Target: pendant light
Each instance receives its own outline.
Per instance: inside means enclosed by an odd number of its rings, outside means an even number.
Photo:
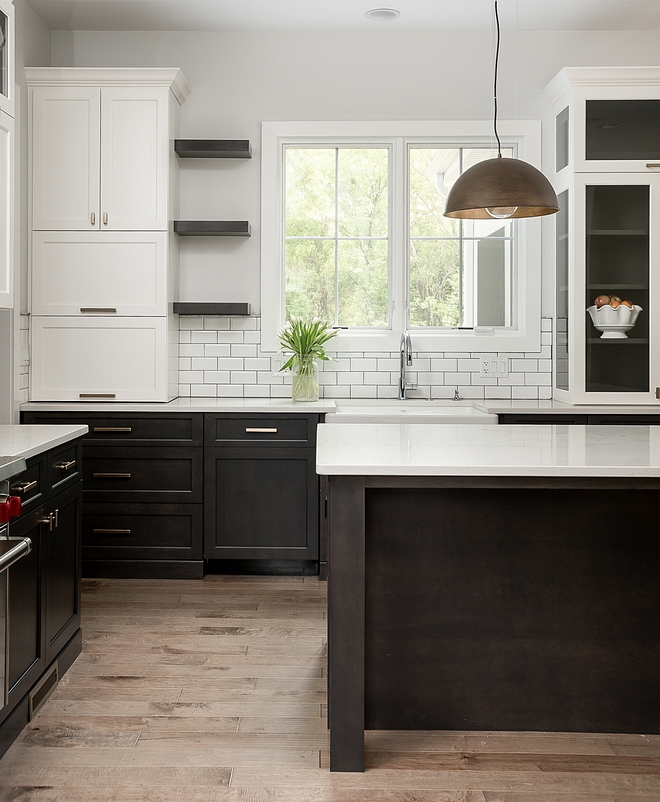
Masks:
[[[500,140],[497,128],[497,85],[500,39],[500,27],[498,11],[498,0],[494,0],[494,8],[497,34],[494,76],[494,133],[497,141],[498,153],[497,157],[480,162],[470,168],[457,179],[449,193],[444,215],[451,218],[482,219],[501,219],[533,217],[557,213],[559,209],[556,193],[547,178],[538,170],[527,162],[518,159],[502,157]]]

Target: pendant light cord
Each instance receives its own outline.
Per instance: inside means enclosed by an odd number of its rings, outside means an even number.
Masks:
[[[494,87],[493,91],[494,97],[494,116],[493,120],[494,132],[497,141],[498,151],[498,157],[502,158],[501,149],[501,143],[497,128],[497,118],[498,110],[497,91],[498,71],[500,44],[500,26],[498,10],[498,0],[494,0],[494,9],[496,28],[496,46],[494,70]]]

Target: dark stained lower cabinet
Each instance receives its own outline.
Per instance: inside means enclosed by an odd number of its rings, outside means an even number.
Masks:
[[[43,501],[36,507],[27,503],[25,512],[9,526],[11,537],[30,537],[33,550],[8,569],[8,644],[7,655],[8,703],[0,712],[0,757],[28,720],[30,706],[28,702],[31,693],[44,676],[50,676],[56,665],[59,677],[67,670],[81,649],[80,624],[82,484],[80,475],[48,483],[50,464],[60,464],[62,449],[55,449],[28,461],[28,474],[47,480],[28,490]],[[66,445],[66,462],[75,461],[80,466],[82,450],[81,442],[77,441]]]
[[[315,443],[318,415],[292,415],[286,414],[255,417],[207,414],[205,424],[205,522],[204,559],[319,561],[319,481],[315,469]]]
[[[203,576],[202,547],[203,464],[202,447],[203,413],[61,412],[43,412],[25,411],[23,415],[23,423],[80,423],[89,426],[89,433],[84,437],[83,575],[96,577],[199,578]]]

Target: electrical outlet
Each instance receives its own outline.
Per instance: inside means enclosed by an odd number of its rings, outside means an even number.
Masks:
[[[28,343],[22,343],[21,346],[20,355],[21,365],[25,366],[30,364],[30,360],[29,345]]]
[[[480,358],[480,370],[479,375],[483,378],[506,378],[509,374],[509,358],[489,356],[484,356]]]
[[[281,369],[286,360],[282,355],[279,355],[271,357],[271,374],[274,376],[282,376]]]

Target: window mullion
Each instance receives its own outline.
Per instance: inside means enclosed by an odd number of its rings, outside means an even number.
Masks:
[[[390,301],[392,310],[391,323],[393,332],[399,332],[408,327],[408,271],[407,214],[408,210],[406,168],[407,144],[403,138],[397,138],[392,142],[391,153],[390,188]]]

